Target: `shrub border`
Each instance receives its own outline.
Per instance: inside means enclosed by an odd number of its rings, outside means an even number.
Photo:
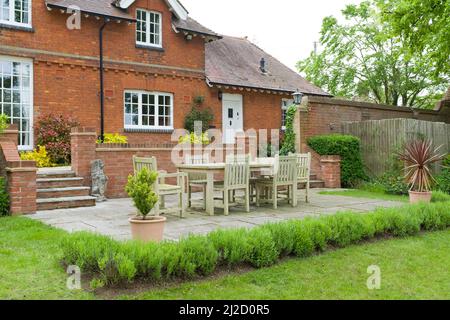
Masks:
[[[366,214],[347,212],[342,212],[332,216],[323,216],[263,225],[252,229],[219,230],[204,236],[191,235],[177,242],[150,243],[146,244],[134,241],[122,242],[116,241],[108,237],[87,232],[80,232],[67,235],[61,241],[63,265],[77,265],[82,271],[96,276],[95,282],[104,285],[130,283],[136,280],[147,281],[158,281],[164,279],[188,279],[210,275],[219,267],[236,267],[244,264],[257,268],[268,267],[289,256],[306,257],[334,248],[341,248],[364,241],[390,236],[399,237],[415,235],[422,231],[444,230],[450,227],[450,202],[410,205],[394,208],[380,208]]]

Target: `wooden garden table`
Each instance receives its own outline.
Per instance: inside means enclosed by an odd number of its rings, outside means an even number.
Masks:
[[[206,164],[186,164],[178,165],[177,168],[180,172],[189,173],[205,174],[207,178],[206,191],[206,211],[210,216],[214,216],[214,174],[224,173],[225,169],[225,163],[210,163]],[[250,170],[253,172],[259,172],[264,169],[272,169],[274,165],[274,159],[267,158],[263,159],[260,158],[250,162]]]

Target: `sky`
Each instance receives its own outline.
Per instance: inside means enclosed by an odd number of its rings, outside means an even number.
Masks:
[[[190,16],[205,26],[221,34],[240,37],[246,37],[264,50],[294,70],[297,62],[302,59],[307,58],[314,47],[314,41],[319,42],[322,19],[331,15],[341,17],[340,13],[346,4],[357,4],[362,0],[235,0],[180,0],[189,12]]]

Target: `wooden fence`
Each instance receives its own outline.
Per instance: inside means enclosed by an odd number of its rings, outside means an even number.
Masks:
[[[342,123],[342,133],[359,137],[361,141],[363,159],[369,175],[378,176],[386,172],[392,164],[396,152],[400,150],[407,141],[423,137],[432,140],[435,147],[442,146],[440,150],[443,153],[450,153],[450,124],[409,119],[390,119],[374,121],[354,122]],[[435,171],[440,171],[441,167],[439,164],[433,167]]]

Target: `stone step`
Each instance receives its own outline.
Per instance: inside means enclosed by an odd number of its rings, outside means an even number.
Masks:
[[[43,170],[42,171],[38,171],[37,176],[37,178],[41,179],[58,178],[62,178],[75,177],[75,172],[70,170],[51,170],[47,171]]]
[[[317,174],[311,174],[310,176],[310,180],[318,180]]]
[[[82,196],[78,197],[61,197],[57,198],[37,199],[37,211],[47,210],[64,209],[70,208],[87,207],[95,206],[96,202],[96,198],[89,196]]]
[[[74,177],[75,173],[70,166],[66,166],[64,167],[60,167],[40,168],[38,169],[37,174],[38,178],[55,178],[70,177]]]
[[[39,189],[58,188],[75,187],[79,187],[83,186],[83,178],[79,177],[66,177],[62,178],[39,178],[35,181],[37,181],[37,188]]]
[[[90,191],[90,187],[64,187],[60,188],[56,188],[38,189],[37,192],[37,198],[40,199],[55,198],[66,197],[70,197],[89,196]]]

